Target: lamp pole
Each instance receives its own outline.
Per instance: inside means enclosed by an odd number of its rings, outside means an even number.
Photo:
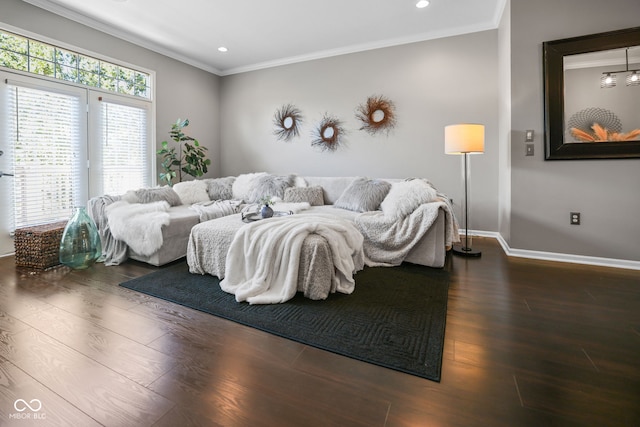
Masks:
[[[468,157],[469,153],[465,151],[464,156],[464,187],[465,223],[465,237],[464,244],[458,245],[454,245],[452,249],[453,252],[459,255],[469,257],[481,257],[481,251],[472,249],[469,245],[468,237],[469,229],[469,220],[468,222],[469,215],[468,192]]]

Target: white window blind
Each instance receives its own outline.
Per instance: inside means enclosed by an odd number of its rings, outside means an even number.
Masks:
[[[81,153],[86,152],[80,147],[86,137],[81,130],[86,128],[80,124],[82,103],[81,97],[71,94],[20,86],[9,84],[8,111],[8,126],[14,177],[13,182],[14,228],[68,219],[71,215],[73,207],[81,203],[82,192],[81,188],[83,175]],[[86,168],[86,155],[84,163]]]
[[[100,158],[102,174],[101,178],[103,194],[118,195],[130,190],[149,186],[149,163],[148,108],[110,102],[101,97],[100,108],[100,115],[101,153]]]

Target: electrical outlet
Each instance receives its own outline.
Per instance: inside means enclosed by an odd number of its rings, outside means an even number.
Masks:
[[[570,215],[570,224],[573,225],[580,225],[581,218],[581,214],[578,212],[571,212]]]
[[[533,156],[534,154],[534,144],[526,144],[526,151],[525,155],[528,156]]]

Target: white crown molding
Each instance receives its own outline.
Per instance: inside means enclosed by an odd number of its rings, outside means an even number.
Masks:
[[[391,39],[375,42],[348,46],[336,49],[320,51],[307,54],[258,63],[246,66],[238,67],[222,71],[221,76],[225,76],[298,63],[367,51],[436,39],[496,29],[498,27],[492,23],[487,23],[451,29],[424,33],[409,37]]]
[[[498,28],[502,19],[503,14],[506,7],[507,1],[508,0],[498,0],[498,2],[497,6],[495,10],[495,14],[493,18],[493,23],[496,29],[497,28]]]
[[[469,234],[481,237],[486,237],[495,238],[500,244],[506,255],[516,257],[542,260],[560,262],[609,267],[636,270],[640,270],[640,261],[607,258],[549,252],[529,250],[517,249],[511,248],[500,233],[474,230],[469,230]],[[460,230],[460,234],[464,234],[464,230]]]
[[[125,31],[115,28],[105,23],[86,16],[59,5],[42,0],[22,0],[25,2],[91,28],[123,40],[163,55],[192,66],[217,75],[221,75],[221,71],[209,65],[185,56],[177,52],[165,48],[159,45]]]

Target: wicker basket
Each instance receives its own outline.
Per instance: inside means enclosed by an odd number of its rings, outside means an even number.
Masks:
[[[15,264],[18,266],[27,267],[42,270],[59,264],[59,254],[61,238],[67,221],[53,223],[16,229],[14,238],[15,244]]]

